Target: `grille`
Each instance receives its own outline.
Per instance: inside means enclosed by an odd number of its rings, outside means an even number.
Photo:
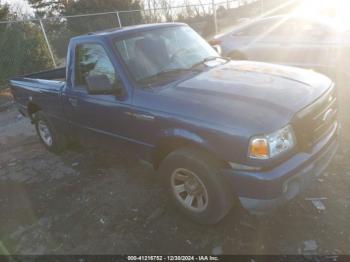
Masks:
[[[315,102],[309,106],[300,111],[296,116],[293,121],[293,125],[296,135],[298,143],[299,148],[304,151],[308,151],[312,146],[320,140],[332,130],[336,124],[337,117],[338,113],[338,108],[334,85],[330,90]]]

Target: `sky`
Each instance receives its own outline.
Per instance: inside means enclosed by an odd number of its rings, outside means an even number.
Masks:
[[[2,0],[1,2],[7,3],[10,4],[11,8],[15,10],[21,9],[21,13],[29,13],[29,14],[33,13],[27,1],[23,0]]]
[[[33,15],[34,13],[30,6],[26,0],[0,0],[0,2],[10,4],[12,10],[13,9],[15,11],[19,10],[19,12],[17,13]],[[212,0],[189,0],[188,2],[192,4],[197,4],[201,3],[203,4],[207,4],[212,2]],[[185,0],[171,0],[171,5],[174,6],[180,6],[184,4]],[[217,4],[218,2],[223,3],[227,1],[225,0],[214,0]],[[232,1],[234,0],[229,0]],[[239,0],[235,0],[237,1]]]
[[[18,8],[22,8],[20,9],[26,12],[31,12],[31,9],[26,0],[2,0],[2,2],[5,2],[10,4],[12,8],[16,9]],[[190,2],[194,4],[198,4],[200,2],[205,3],[209,3],[212,1],[210,0],[200,0],[202,1],[196,0],[190,0]],[[184,0],[172,0],[172,5],[179,5],[183,4]],[[217,1],[219,0],[214,0]],[[222,2],[221,0],[220,2]]]

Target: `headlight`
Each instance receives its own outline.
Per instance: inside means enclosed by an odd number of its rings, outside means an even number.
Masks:
[[[249,146],[249,152],[248,154],[250,158],[259,159],[269,159],[274,157],[293,148],[295,145],[295,138],[294,133],[292,127],[289,125],[275,132],[265,136],[259,136],[251,138]]]

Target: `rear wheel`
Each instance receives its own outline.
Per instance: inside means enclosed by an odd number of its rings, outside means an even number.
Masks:
[[[35,113],[33,117],[37,134],[39,138],[42,143],[49,151],[57,153],[61,152],[65,147],[66,146],[66,142],[63,135],[59,134],[50,123],[44,115],[44,114],[39,111]]]
[[[164,181],[172,200],[177,208],[191,219],[202,224],[214,224],[220,221],[228,212],[232,206],[233,200],[233,194],[224,182],[223,178],[219,172],[220,163],[212,159],[204,152],[191,148],[182,148],[169,154],[160,166],[160,172],[164,177]]]

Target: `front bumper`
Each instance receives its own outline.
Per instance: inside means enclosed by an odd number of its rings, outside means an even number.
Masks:
[[[251,172],[235,170],[225,170],[224,174],[233,188],[238,197],[243,208],[254,214],[264,214],[282,205],[295,197],[309,186],[327,167],[336,153],[338,146],[338,125],[326,138],[314,146],[312,152],[308,153],[299,153],[275,168],[267,171],[255,172]]]

